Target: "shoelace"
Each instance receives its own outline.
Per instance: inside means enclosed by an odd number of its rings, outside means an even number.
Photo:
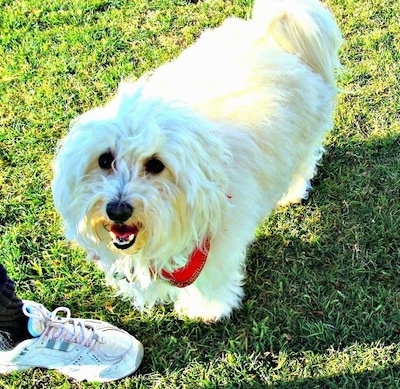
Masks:
[[[87,347],[91,347],[95,344],[97,337],[94,327],[91,326],[78,319],[71,319],[71,313],[69,309],[65,307],[59,307],[50,313],[43,305],[38,304],[38,305],[23,305],[23,311],[26,316],[40,321],[43,327],[43,331],[39,337],[42,342],[45,338],[65,341],[69,343],[75,343]],[[62,312],[63,316],[58,315]]]

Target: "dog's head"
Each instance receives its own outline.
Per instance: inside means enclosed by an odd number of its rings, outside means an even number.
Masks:
[[[202,118],[184,105],[144,95],[142,87],[132,83],[124,83],[120,87],[116,97],[103,107],[96,108],[79,117],[72,123],[69,133],[62,141],[56,155],[54,166],[53,194],[56,208],[62,216],[67,237],[76,241],[87,249],[99,245],[118,254],[130,255],[141,252],[144,257],[155,259],[167,259],[179,253],[189,253],[197,243],[215,232],[219,227],[226,189],[225,165],[230,156],[218,136],[213,124]]]

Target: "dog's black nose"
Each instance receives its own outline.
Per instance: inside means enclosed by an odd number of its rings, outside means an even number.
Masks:
[[[119,201],[115,201],[108,203],[106,207],[106,212],[109,218],[113,221],[121,224],[128,220],[132,214],[133,212],[133,207],[129,204],[125,202]]]

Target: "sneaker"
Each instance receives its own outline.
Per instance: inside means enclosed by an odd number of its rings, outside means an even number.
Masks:
[[[143,346],[136,338],[124,331],[103,321],[71,318],[70,309],[61,306],[50,313],[43,305],[25,300],[23,308],[25,315],[29,317],[28,328],[34,338],[23,341],[10,351],[0,351],[0,374],[24,370],[37,367],[41,368],[54,369],[79,381],[106,382],[117,380],[125,377],[135,372],[140,365],[143,357]]]

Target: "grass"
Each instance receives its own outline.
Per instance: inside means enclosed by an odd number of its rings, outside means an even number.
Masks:
[[[139,75],[175,56],[198,36],[202,29],[217,25],[228,15],[247,16],[251,7],[251,0],[214,0],[192,4],[183,0],[166,1],[110,0],[28,0],[14,1],[0,0],[0,196],[0,256],[22,297],[44,303],[50,310],[60,305],[68,306],[75,316],[106,320],[136,335],[145,345],[145,355],[142,366],[136,374],[118,382],[103,385],[75,382],[57,373],[38,369],[0,377],[0,387],[7,388],[363,388],[397,388],[400,377],[400,229],[400,123],[399,119],[400,3],[396,0],[329,0],[328,4],[336,16],[346,40],[340,55],[346,70],[340,78],[340,87],[349,92],[340,96],[333,130],[325,141],[327,150],[308,202],[279,210],[261,225],[248,254],[246,294],[242,307],[228,320],[211,325],[177,319],[168,306],[141,313],[132,310],[129,303],[113,296],[112,291],[105,287],[101,273],[85,260],[82,252],[65,242],[52,202],[50,187],[52,158],[55,145],[74,116],[102,102],[112,94],[121,78]]]

